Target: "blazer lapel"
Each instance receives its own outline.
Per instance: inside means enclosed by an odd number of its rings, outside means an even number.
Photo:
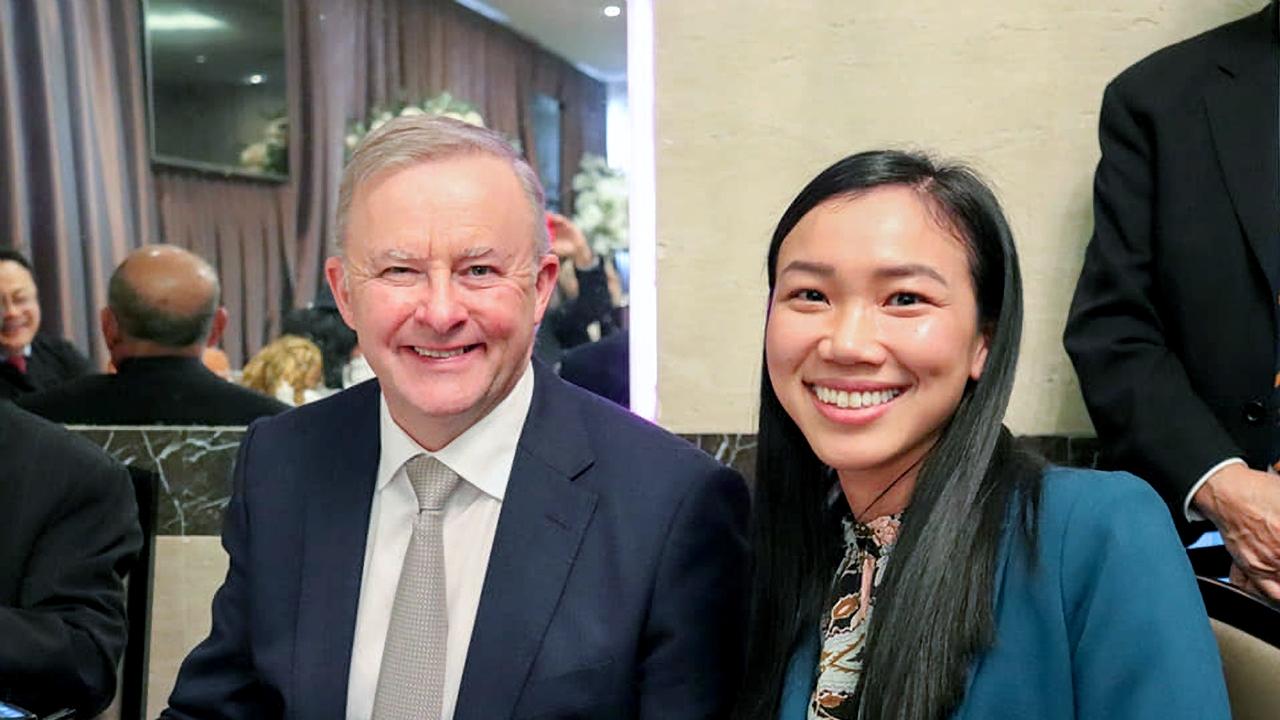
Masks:
[[[302,567],[296,631],[294,693],[297,712],[289,713],[294,718],[345,718],[351,657],[371,505],[380,453],[378,408],[379,390],[375,381],[354,390],[355,411],[334,417],[332,426],[306,442],[316,453],[300,491],[305,506],[302,533]]]
[[[1003,600],[1003,586],[1012,554],[1016,551],[1015,544],[1022,542],[1022,525],[1019,513],[1011,509],[1003,527],[995,564],[993,582],[992,615],[996,633],[998,633],[999,613]],[[964,696],[970,696],[981,659],[971,662],[968,671]],[[962,703],[953,716],[953,720],[960,720],[965,717],[965,705]],[[1022,502],[1022,497],[1015,496],[1013,504],[1015,508]],[[1037,520],[1037,533],[1039,525]]]
[[[1280,67],[1275,48],[1276,16],[1274,3],[1246,27],[1248,31],[1219,63],[1224,77],[1206,91],[1205,100],[1212,136],[1230,196],[1249,243],[1273,290],[1280,289]]]
[[[523,429],[494,540],[455,711],[455,720],[504,718],[512,715],[569,575],[597,501],[596,494],[571,482],[593,463],[585,430],[557,378],[535,363],[535,390],[530,412]]]

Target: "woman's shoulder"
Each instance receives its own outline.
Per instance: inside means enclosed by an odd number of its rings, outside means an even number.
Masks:
[[[1039,515],[1041,537],[1059,535],[1069,541],[1074,538],[1088,538],[1090,543],[1117,541],[1141,544],[1156,543],[1163,545],[1171,538],[1176,539],[1168,507],[1148,483],[1127,472],[1109,472],[1087,469],[1050,466],[1044,470]]]
[[[1096,513],[1107,514],[1114,512],[1128,513],[1134,510],[1167,512],[1164,503],[1150,485],[1131,473],[1119,471],[1105,471],[1049,465],[1043,472],[1042,493],[1042,502],[1046,511],[1070,511],[1082,505]]]

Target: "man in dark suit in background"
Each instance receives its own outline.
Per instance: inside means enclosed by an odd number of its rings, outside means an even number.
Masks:
[[[0,247],[0,400],[9,399],[25,394],[53,387],[63,382],[92,372],[91,362],[68,341],[40,334],[41,312],[37,289],[29,261],[16,250]]]
[[[244,425],[262,416],[273,415],[288,409],[283,403],[227,381],[208,370],[201,361],[202,350],[218,343],[227,321],[226,309],[219,306],[220,287],[216,272],[203,259],[183,249],[167,245],[149,245],[132,252],[113,273],[109,286],[108,307],[101,311],[102,332],[117,372],[80,378],[53,389],[19,398],[19,404],[32,412],[64,424],[134,425],[139,424]]]
[[[1280,362],[1277,302],[1280,289],[1280,64],[1276,2],[1262,11],[1154,53],[1118,76],[1105,90],[1100,119],[1101,160],[1095,178],[1095,228],[1068,319],[1065,340],[1102,445],[1111,462],[1149,480],[1168,502],[1186,537],[1197,535],[1203,524],[1188,529],[1187,522],[1208,518],[1221,532],[1234,561],[1233,579],[1253,591],[1280,601],[1280,481],[1271,470],[1280,456]]]
[[[576,347],[565,354],[561,362],[560,375],[565,380],[625,407],[630,406],[629,375],[629,332],[625,327],[601,340]]]
[[[341,182],[337,224],[341,255],[326,261],[327,276],[342,315],[355,330],[378,379],[251,427],[241,446],[223,538],[231,568],[213,603],[213,632],[185,660],[164,718],[253,718],[260,717],[494,720],[502,718],[627,718],[676,720],[724,717],[740,679],[744,649],[747,493],[740,477],[683,441],[563,381],[530,359],[535,331],[556,282],[558,265],[545,232],[542,189],[529,165],[496,133],[443,118],[417,117],[389,121],[357,148]]]
[[[0,478],[0,698],[42,715],[64,708],[75,709],[79,718],[91,718],[112,702],[115,692],[117,668],[126,640],[123,579],[142,543],[134,494],[127,471],[94,445],[7,402],[0,402],[0,456],[5,460]]]

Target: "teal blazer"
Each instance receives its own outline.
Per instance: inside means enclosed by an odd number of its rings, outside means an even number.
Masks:
[[[972,666],[966,695],[953,717],[959,719],[996,718],[1170,720],[1229,720],[1230,712],[1218,650],[1186,556],[1164,504],[1147,484],[1128,474],[1051,467],[1044,477],[1035,568],[1015,522],[1006,527],[995,583],[996,642]],[[780,705],[779,720],[803,720],[815,680],[819,645],[816,631],[791,658]]]

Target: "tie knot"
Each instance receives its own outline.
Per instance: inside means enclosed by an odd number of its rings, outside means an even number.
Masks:
[[[418,455],[409,461],[406,467],[406,472],[417,497],[420,512],[425,510],[434,511],[440,510],[460,480],[459,476],[437,459],[426,455]]]

